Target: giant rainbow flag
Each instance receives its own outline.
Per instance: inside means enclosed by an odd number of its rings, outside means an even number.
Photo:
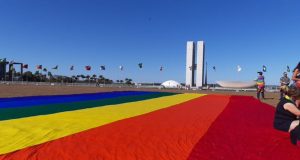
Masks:
[[[123,91],[125,92],[115,92],[84,94],[52,96],[42,96],[7,98],[0,99],[0,160],[21,160],[25,159],[40,160],[162,160],[202,160],[223,159],[227,160],[238,159],[269,159],[300,159],[300,149],[290,144],[288,134],[273,129],[272,125],[274,113],[274,108],[251,97],[243,96],[210,95],[196,94],[184,94],[149,92]]]

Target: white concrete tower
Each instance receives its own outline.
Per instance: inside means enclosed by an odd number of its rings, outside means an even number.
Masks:
[[[194,73],[195,67],[194,69],[195,63],[195,46],[193,41],[189,41],[187,42],[186,59],[186,86],[190,86],[190,87],[194,86]]]
[[[203,86],[204,80],[204,64],[205,48],[204,41],[198,41],[197,44],[197,61],[196,78],[196,86],[197,88],[201,88]]]

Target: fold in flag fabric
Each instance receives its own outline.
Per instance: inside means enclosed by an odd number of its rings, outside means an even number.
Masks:
[[[123,91],[121,92],[111,92],[53,96],[41,96],[6,98],[0,98],[0,160],[18,160],[29,159],[44,160],[63,159],[82,160],[86,159],[133,160],[151,160],[155,159],[164,160],[200,160],[223,159],[227,160],[238,159],[259,159],[264,160],[299,159],[300,153],[300,148],[294,146],[290,143],[289,134],[273,129],[274,107],[265,104],[252,97],[244,96],[216,95],[209,95],[189,93],[184,94],[156,92]]]
[[[273,128],[273,123],[275,108],[259,101],[252,97],[232,96],[227,106],[210,127],[206,133],[194,147],[188,158],[189,160],[227,159],[225,160],[236,159],[246,159],[275,160],[280,160],[284,159],[293,160],[299,159],[300,153],[300,148],[295,146],[290,143],[289,133],[278,131]]]

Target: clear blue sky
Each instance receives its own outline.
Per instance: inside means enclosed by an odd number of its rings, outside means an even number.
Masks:
[[[149,0],[45,0],[0,0],[0,57],[29,64],[29,70],[34,71],[38,63],[49,69],[59,64],[59,70],[54,72],[54,74],[101,74],[114,80],[128,77],[138,82],[160,82],[171,79],[183,82],[185,81],[185,64],[186,40],[204,40],[206,44],[206,59],[209,65],[208,81],[213,82],[217,80],[251,80],[256,78],[256,72],[262,69],[262,65],[266,65],[268,70],[266,77],[267,84],[277,84],[282,73],[289,64],[293,69],[300,59],[300,0],[294,0]],[[93,67],[91,72],[84,71],[85,64]],[[136,65],[140,62],[144,63],[144,68],[140,71]],[[100,71],[100,65],[106,65],[107,71]],[[72,73],[68,70],[72,64],[76,68]],[[242,66],[242,72],[237,73],[237,65]],[[124,66],[124,72],[119,71],[119,64]],[[164,65],[164,72],[159,71],[160,65]],[[217,71],[213,71],[212,66],[216,66]]]

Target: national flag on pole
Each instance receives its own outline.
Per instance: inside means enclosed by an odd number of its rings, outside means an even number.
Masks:
[[[100,70],[105,70],[106,69],[104,65],[102,66],[100,66]]]
[[[216,67],[214,66],[213,65],[213,70],[216,71]]]
[[[38,65],[37,64],[36,69],[41,70],[42,69],[42,65]]]
[[[47,69],[45,68],[42,70],[45,72],[47,72]]]
[[[71,71],[74,70],[74,66],[72,65],[70,68]]]
[[[28,69],[28,64],[23,64],[22,67],[24,69]]]
[[[160,69],[160,71],[163,71],[163,66],[161,66]]]
[[[263,72],[266,72],[267,70],[266,66],[264,64],[263,66]]]
[[[138,64],[139,68],[143,68],[143,63],[140,63]]]
[[[291,67],[287,66],[287,72],[290,72],[290,68]]]
[[[51,69],[53,69],[57,70],[58,69],[58,65],[56,65],[56,66]]]
[[[119,66],[119,68],[122,72],[124,68],[123,67],[123,66]]]
[[[91,66],[85,66],[85,68],[88,72],[89,71],[91,70]]]
[[[240,72],[242,69],[239,64],[237,67],[237,72]]]

